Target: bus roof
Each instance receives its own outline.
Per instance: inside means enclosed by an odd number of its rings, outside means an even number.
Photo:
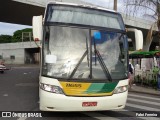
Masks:
[[[116,11],[101,7],[90,5],[77,4],[73,3],[63,2],[49,1],[46,5],[47,10],[46,8],[45,12],[43,20],[44,19],[43,23],[44,21],[45,23],[45,19],[47,22],[46,17],[48,8],[50,5],[53,6],[51,5],[56,6],[56,5],[60,6],[58,5],[67,6],[73,7],[72,6],[76,8],[78,7],[81,8],[85,8],[83,9],[87,8],[94,11],[95,10],[102,12],[106,12],[107,14],[107,12],[113,15],[117,16],[115,19],[118,21],[121,21],[119,22],[117,22],[116,25],[119,25],[115,27],[115,29],[117,29],[125,31],[125,29],[122,17],[120,13],[116,12]],[[110,28],[114,28],[113,26],[115,25],[108,27]],[[122,20],[118,20],[117,19],[118,16],[119,19],[120,19]],[[102,26],[105,27],[107,26]],[[85,24],[86,26],[86,23]]]
[[[77,4],[73,3],[62,2],[50,1],[46,4],[48,5],[49,4],[57,4],[66,5],[77,6],[87,8],[93,8],[99,10],[107,11],[115,13],[119,13],[113,10],[102,7],[97,6],[93,5]]]

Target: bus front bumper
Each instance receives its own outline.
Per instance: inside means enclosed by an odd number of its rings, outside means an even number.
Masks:
[[[45,90],[40,89],[39,94],[40,92],[40,110],[45,111],[96,111],[105,110],[120,109],[124,108],[126,103],[128,91],[122,93],[116,94],[111,95],[113,96],[94,97],[78,97],[66,96],[61,94],[57,94],[49,92],[43,91]],[[86,102],[93,103],[91,102],[98,103],[94,106],[83,106],[83,103]]]

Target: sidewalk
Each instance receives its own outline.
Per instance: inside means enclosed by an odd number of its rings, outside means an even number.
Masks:
[[[6,64],[5,66],[8,68],[12,68],[23,67],[27,67],[25,68],[30,67],[40,67],[40,65],[38,64]]]
[[[129,88],[129,92],[132,92],[141,93],[153,95],[160,96],[160,90],[156,90],[150,87],[142,86],[138,86],[135,84],[131,86],[133,87],[131,88]]]

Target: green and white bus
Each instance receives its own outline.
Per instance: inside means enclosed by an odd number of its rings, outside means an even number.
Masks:
[[[46,7],[46,9],[43,20],[41,16],[33,16],[33,33],[35,41],[41,41],[41,68],[39,84],[40,110],[45,111],[94,111],[103,110],[120,109],[124,108],[126,103],[128,91],[128,42],[124,23],[120,14],[114,11],[99,7],[82,5],[73,4],[69,3],[57,2],[49,2]]]

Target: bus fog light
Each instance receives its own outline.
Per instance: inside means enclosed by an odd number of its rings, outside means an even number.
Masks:
[[[122,86],[115,88],[114,93],[115,94],[126,92],[128,90],[128,86],[126,85],[127,86]]]
[[[54,93],[59,94],[64,94],[63,91],[59,86],[51,85],[40,83],[40,88],[43,90]]]

